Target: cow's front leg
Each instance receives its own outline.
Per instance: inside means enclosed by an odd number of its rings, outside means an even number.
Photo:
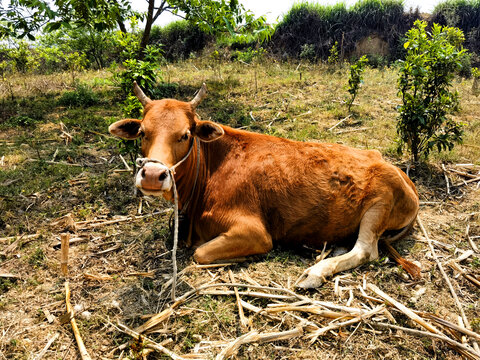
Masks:
[[[370,208],[363,216],[360,226],[358,238],[352,250],[345,254],[331,258],[325,259],[319,262],[306,270],[299,280],[298,287],[305,288],[315,288],[320,286],[329,277],[336,273],[351,269],[378,258],[378,240],[381,233],[383,233],[385,226],[385,220],[389,213],[388,208],[380,203],[378,203]]]
[[[266,253],[272,249],[272,239],[260,220],[253,217],[244,217],[239,220],[226,232],[218,236],[197,248],[194,254],[194,259],[200,264],[208,264],[216,261],[232,259],[258,254],[262,254]]]

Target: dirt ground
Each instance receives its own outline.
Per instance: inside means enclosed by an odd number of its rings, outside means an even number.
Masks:
[[[432,314],[458,326],[460,313],[421,228],[416,224],[412,234],[393,245],[403,256],[421,266],[421,279],[413,279],[389,259],[383,248],[379,259],[330,279],[320,288],[306,292],[294,288],[295,281],[323,250],[276,248],[267,255],[252,257],[241,263],[202,268],[194,263],[189,249],[180,249],[177,258],[180,273],[176,289],[176,299],[190,293],[182,302],[172,302],[169,281],[172,275],[170,217],[172,204],[133,193],[132,173],[126,170],[117,141],[107,134],[107,125],[122,117],[119,103],[108,85],[91,86],[103,98],[92,108],[57,106],[57,99],[65,91],[64,80],[50,77],[51,89],[33,89],[44,80],[35,78],[17,82],[19,94],[31,89],[33,97],[18,96],[13,107],[4,93],[0,142],[0,359],[80,359],[65,301],[65,281],[69,284],[74,317],[91,359],[159,359],[171,357],[152,347],[145,338],[135,341],[118,327],[137,329],[162,311],[167,316],[145,332],[147,338],[186,359],[238,358],[243,359],[460,359],[468,356],[443,340],[411,333],[409,329],[425,331],[400,309],[374,291],[378,288],[434,326],[450,339],[473,346],[472,339],[431,319]],[[480,248],[480,192],[478,178],[480,162],[477,139],[480,132],[478,98],[469,93],[470,83],[458,82],[464,105],[457,119],[468,124],[466,142],[447,154],[433,156],[429,163],[412,167],[407,157],[394,156],[391,143],[394,136],[395,71],[370,70],[352,120],[339,127],[340,133],[325,131],[346,116],[342,103],[343,85],[336,85],[344,74],[313,66],[295,70],[297,65],[262,64],[255,70],[259,89],[253,89],[251,67],[216,69],[204,63],[196,63],[197,74],[187,62],[169,69],[171,79],[188,85],[178,91],[178,98],[188,98],[201,77],[210,79],[211,96],[200,109],[203,118],[300,140],[340,142],[358,147],[378,148],[389,160],[409,173],[420,193],[421,207],[419,215],[469,322],[468,326],[480,336],[479,288],[473,284],[480,279],[480,253],[472,245]],[[71,234],[67,276],[62,275],[60,241],[60,233]],[[29,126],[22,117],[11,120],[16,113],[34,120],[41,110],[42,119]],[[83,81],[94,84],[106,74],[85,74]],[[241,319],[234,289],[238,288],[246,323]],[[460,270],[452,270],[451,263],[457,262]],[[394,325],[404,329],[389,328],[378,324]],[[230,283],[244,284],[239,287],[221,285]]]

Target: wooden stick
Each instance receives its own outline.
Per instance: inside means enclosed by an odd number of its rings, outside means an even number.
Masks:
[[[267,299],[288,300],[293,300],[296,298],[295,297],[287,295],[276,294],[272,294],[261,292],[255,292],[251,291],[247,292],[243,291],[239,291],[238,294],[243,296],[247,296]],[[228,296],[233,295],[236,293],[232,290],[213,290],[203,291],[199,292],[203,295],[211,295]]]
[[[16,240],[20,238],[23,239],[32,239],[37,237],[41,235],[40,233],[35,233],[37,234],[23,235],[13,236],[0,238],[0,243],[4,242],[8,242],[12,240]]]
[[[473,250],[477,253],[479,252],[479,250],[477,246],[473,241],[469,234],[470,224],[468,224],[466,228],[466,236],[469,243]]]
[[[272,320],[279,321],[279,322],[283,321],[281,318],[274,316],[268,314],[264,309],[251,304],[250,303],[243,300],[240,300],[242,304],[243,307],[248,310],[255,313],[255,314],[259,314],[263,315],[269,319]]]
[[[479,177],[476,175],[464,172],[449,168],[447,171],[452,172],[457,174],[471,179]]]
[[[447,191],[447,195],[450,195],[450,183],[448,178],[447,171],[444,164],[442,162],[442,166],[441,164],[443,170],[446,183]]]
[[[333,319],[344,318],[350,318],[355,315],[346,313],[334,312],[335,311],[324,310],[318,307],[314,306],[297,306],[283,305],[285,306],[264,309],[268,314],[275,313],[287,311],[296,311],[305,312],[321,316],[321,317]]]
[[[480,354],[469,347],[446,336],[442,334],[436,334],[429,332],[408,328],[390,324],[371,321],[367,321],[370,325],[374,327],[387,328],[402,331],[408,334],[425,337],[433,338],[441,340],[459,349],[463,350],[465,355],[472,359],[479,360],[480,358]]]
[[[357,128],[344,130],[340,130],[335,132],[334,134],[336,135],[346,133],[362,131],[368,130],[374,128],[372,127],[360,127],[362,128]]]
[[[241,336],[231,342],[217,355],[216,360],[222,360],[227,358],[231,358],[238,350],[241,345],[249,343],[262,343],[289,339],[301,336],[303,335],[303,327],[298,327],[298,328],[282,332],[276,332],[259,334],[257,331],[252,331]]]
[[[82,360],[91,360],[91,358],[84,344],[74,317],[72,316],[70,320],[70,321],[78,347]],[[70,302],[70,292],[69,283],[67,280],[65,283],[65,299],[67,311],[67,313],[73,314],[73,310],[72,306]]]
[[[151,331],[157,327],[159,325],[170,318],[170,317],[174,312],[173,306],[164,310],[160,313],[155,315],[142,325],[136,328],[135,331],[136,333],[140,334]]]
[[[69,241],[69,246],[74,245],[82,243],[88,242],[91,240],[87,237],[77,237],[75,238],[70,238]],[[61,247],[61,242],[54,244],[53,247],[55,249],[60,249]]]
[[[438,317],[432,314],[426,313],[428,314],[421,314],[422,316],[430,319],[446,327],[448,327],[461,333],[469,336],[480,341],[480,334],[477,333],[473,331],[467,329],[463,326],[459,326],[444,319]]]
[[[57,332],[50,338],[45,346],[34,359],[35,360],[39,360],[43,358],[43,357],[46,353],[55,340],[59,337],[60,333]]]
[[[0,273],[0,278],[13,279],[20,279],[20,276],[18,275],[13,274],[9,273]]]
[[[234,289],[238,309],[239,313],[240,323],[242,331],[244,331],[248,329],[248,325],[249,323],[247,318],[245,317],[242,305],[241,300],[238,289],[236,286]],[[231,283],[235,283],[235,279],[232,271],[229,268],[228,272]]]
[[[164,209],[166,210],[158,211],[153,213],[140,216],[135,216],[127,217],[119,219],[103,221],[103,222],[81,224],[85,226],[80,227],[80,229],[84,229],[100,227],[107,225],[115,224],[117,223],[129,221],[133,221],[143,219],[150,217],[167,213],[171,212],[174,209]]]
[[[121,154],[119,154],[119,156],[123,163],[127,171],[132,171],[132,169],[128,164]]]
[[[373,292],[387,302],[392,305],[406,315],[412,320],[416,323],[422,326],[432,333],[441,334],[441,332],[432,325],[427,322],[404,305],[399,302],[391,297],[381,290],[376,286],[372,284],[367,284],[367,288]]]
[[[68,262],[69,248],[69,244],[70,234],[68,233],[62,233],[61,236],[61,270],[64,276],[68,276]]]
[[[220,263],[200,265],[193,265],[194,268],[199,269],[205,269],[222,267],[234,265],[236,265],[239,263],[235,262],[231,262],[227,263]]]
[[[449,261],[448,264],[451,268],[457,271],[464,277],[469,281],[476,286],[480,288],[480,281],[470,274],[466,273],[455,261]]]
[[[85,167],[95,165],[99,165],[102,163],[94,164],[89,164],[91,165],[83,164],[79,164],[63,162],[54,161],[46,160],[48,161],[37,159],[28,159],[25,161],[32,162],[42,161],[48,164],[60,165],[76,167]]]
[[[124,276],[127,277],[132,277],[130,276],[139,277],[155,277],[155,275],[154,271],[150,271],[148,272],[136,272],[128,273]]]
[[[258,332],[256,331],[252,331],[250,332],[245,334],[239,337],[231,342],[216,356],[215,360],[221,360],[232,357],[237,351],[238,349],[242,344],[254,342],[258,339]]]
[[[370,311],[367,312],[352,319],[343,322],[337,323],[332,323],[332,324],[319,329],[312,332],[307,335],[310,338],[312,338],[311,343],[315,342],[317,338],[332,330],[347,326],[359,322],[368,318],[384,310],[384,305],[380,305]]]
[[[456,305],[460,312],[463,321],[467,329],[467,330],[471,330],[470,323],[467,318],[460,302],[451,282],[446,273],[441,263],[436,254],[435,250],[421,219],[417,215],[417,221],[424,235],[428,242],[431,252],[444,279],[448,286],[453,298],[454,298]],[[480,350],[477,342],[473,341],[473,346],[476,352],[480,352]]]
[[[458,187],[461,186],[466,185],[473,182],[480,181],[480,177],[477,177],[472,179],[464,181],[463,181],[459,183],[453,185],[454,187]]]
[[[114,279],[109,275],[108,274],[102,275],[98,274],[93,274],[86,272],[83,274],[85,279],[89,280],[102,281],[109,281]]]
[[[352,115],[353,114],[351,114],[346,117],[342,119],[334,125],[327,130],[327,131],[331,131],[341,124],[345,121],[349,119]]]
[[[140,340],[144,342],[145,346],[155,350],[163,353],[169,356],[175,360],[183,360],[187,359],[178,355],[172,351],[138,333],[124,325],[118,322],[116,328],[122,332],[136,339],[136,340]]]

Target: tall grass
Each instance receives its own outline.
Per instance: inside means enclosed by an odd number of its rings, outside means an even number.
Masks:
[[[447,0],[438,4],[434,9],[431,19],[431,23],[438,23],[442,25],[454,26],[460,28],[464,33],[466,38],[465,47],[477,54],[477,62],[479,61],[478,56],[480,53],[480,0]]]
[[[343,2],[332,5],[322,5],[315,3],[298,3],[293,6],[278,25],[272,40],[272,50],[281,56],[298,57],[305,45],[313,45],[317,58],[326,59],[332,45],[337,41],[340,46],[347,55],[353,51],[357,42],[368,35],[375,34],[381,37],[389,44],[392,60],[398,57],[400,47],[399,43],[401,38],[419,16],[418,9],[409,12],[405,12],[402,0],[361,0],[348,9]]]

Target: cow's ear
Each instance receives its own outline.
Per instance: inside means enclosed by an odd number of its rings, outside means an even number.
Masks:
[[[195,135],[199,137],[199,139],[205,142],[210,142],[216,140],[224,135],[224,131],[222,127],[215,123],[208,121],[199,121],[196,125],[194,131]]]
[[[135,139],[139,137],[141,132],[140,126],[141,124],[141,120],[131,119],[124,119],[126,120],[121,120],[114,123],[109,126],[109,131],[111,134],[126,140],[131,140]]]

